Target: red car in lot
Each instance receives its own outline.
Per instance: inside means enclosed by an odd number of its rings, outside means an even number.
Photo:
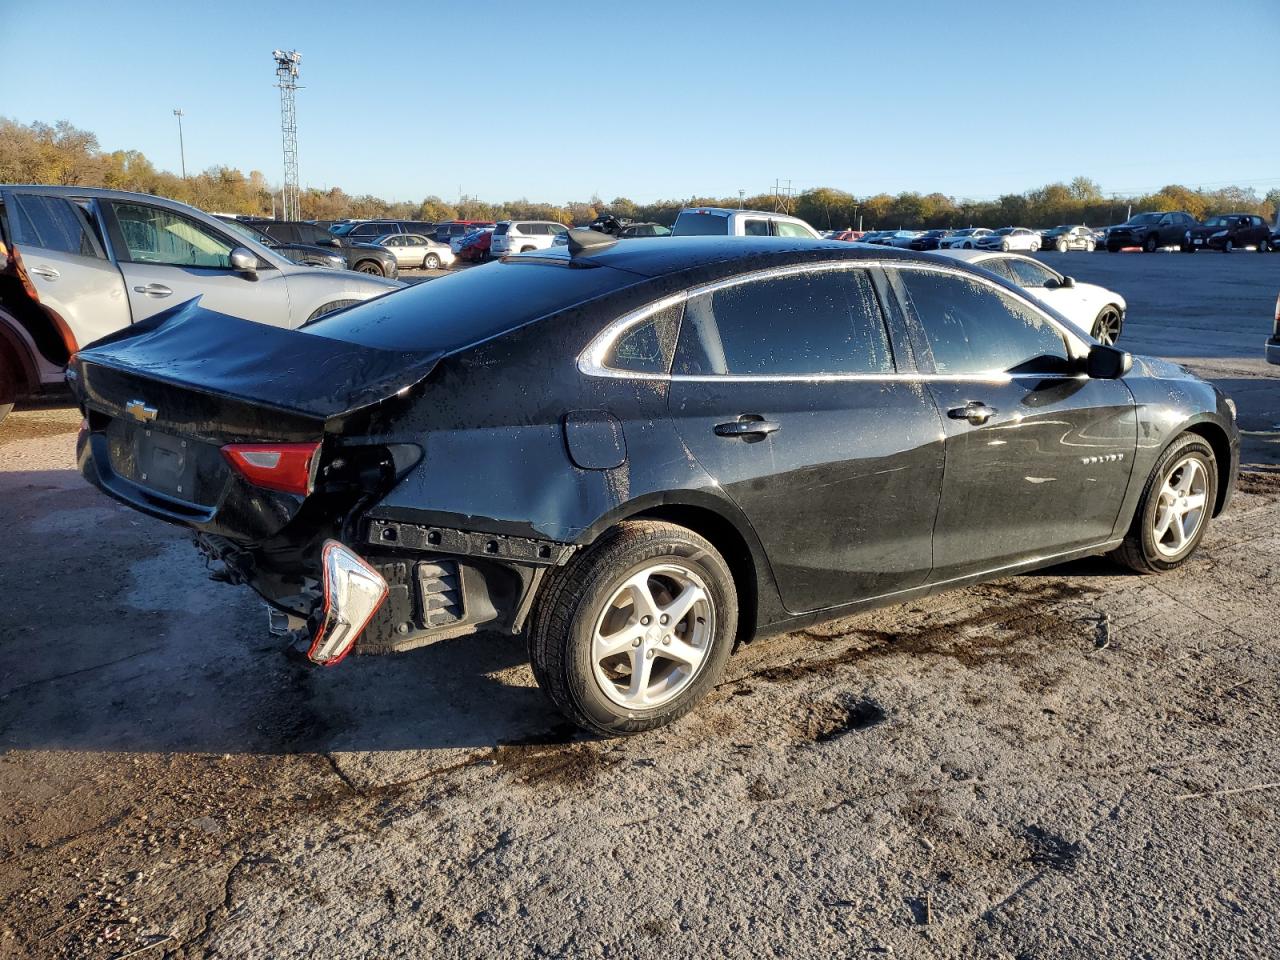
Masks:
[[[458,246],[457,257],[463,260],[473,262],[483,262],[489,259],[491,255],[491,247],[494,233],[492,229],[480,229],[464,237]]]

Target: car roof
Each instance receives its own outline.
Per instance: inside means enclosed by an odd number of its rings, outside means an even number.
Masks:
[[[854,244],[836,240],[780,237],[696,236],[658,238],[637,238],[624,244],[612,243],[575,256],[563,245],[533,254],[518,255],[511,260],[550,262],[568,261],[609,267],[636,275],[653,278],[691,271],[705,272],[709,275],[723,275],[777,265],[827,260],[905,261],[929,262],[934,258],[908,250]]]
[[[19,191],[23,193],[49,196],[120,200],[125,201],[139,201],[168,208],[185,213],[195,213],[202,217],[213,217],[203,210],[181,202],[149,194],[104,188],[64,185],[0,184],[0,189]]]

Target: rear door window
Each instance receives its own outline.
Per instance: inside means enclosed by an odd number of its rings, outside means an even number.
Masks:
[[[687,211],[679,214],[675,224],[674,231],[679,236],[725,235],[728,233],[728,219],[726,215],[717,213],[701,213],[694,211]]]
[[[754,280],[691,297],[687,303],[672,373],[690,375],[750,375],[797,376],[827,374],[885,374],[894,370],[888,337],[874,289],[864,269],[847,269],[795,274]]]
[[[13,194],[14,213],[9,218],[15,241],[19,246],[27,246],[66,253],[99,258],[103,256],[80,210],[69,199],[31,194]]]
[[[606,367],[624,371],[662,375],[669,371],[674,353],[683,307],[683,302],[667,308],[654,314],[639,324],[626,331],[616,342],[604,361]]]
[[[754,219],[746,219],[743,223],[744,235],[749,236],[770,236],[769,222],[766,220]]]
[[[1029,306],[979,280],[955,274],[902,268],[900,276],[910,307],[921,325],[931,351],[937,373],[955,375],[988,374],[998,372],[1066,372],[1070,365],[1066,342],[1056,328],[1043,316]]]

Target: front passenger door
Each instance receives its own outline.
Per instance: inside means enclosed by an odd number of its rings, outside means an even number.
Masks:
[[[958,272],[901,267],[891,277],[892,285],[912,318],[920,364],[932,368],[928,383],[946,432],[946,465],[934,539],[934,582],[942,582],[1106,542],[1115,536],[1121,504],[1129,484],[1137,433],[1135,402],[1123,380],[1096,380],[1081,376],[1065,335],[1043,312],[994,283]]]
[[[259,322],[280,326],[292,326],[287,281],[280,271],[260,257],[258,273],[247,276],[231,269],[229,254],[239,244],[234,238],[171,209],[133,201],[110,200],[105,203],[109,210],[112,242],[125,282],[135,322],[200,296],[203,308]]]

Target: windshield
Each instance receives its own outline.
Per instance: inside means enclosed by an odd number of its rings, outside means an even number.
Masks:
[[[223,220],[222,223],[233,232],[247,239],[269,246],[274,244],[273,240],[263,232],[249,225],[237,220]]]
[[[995,231],[994,230],[995,235],[1008,235],[1013,233],[1014,228],[1001,228]]]
[[[1160,213],[1147,213],[1134,216],[1126,222],[1129,224],[1138,225],[1158,222],[1161,217]]]

